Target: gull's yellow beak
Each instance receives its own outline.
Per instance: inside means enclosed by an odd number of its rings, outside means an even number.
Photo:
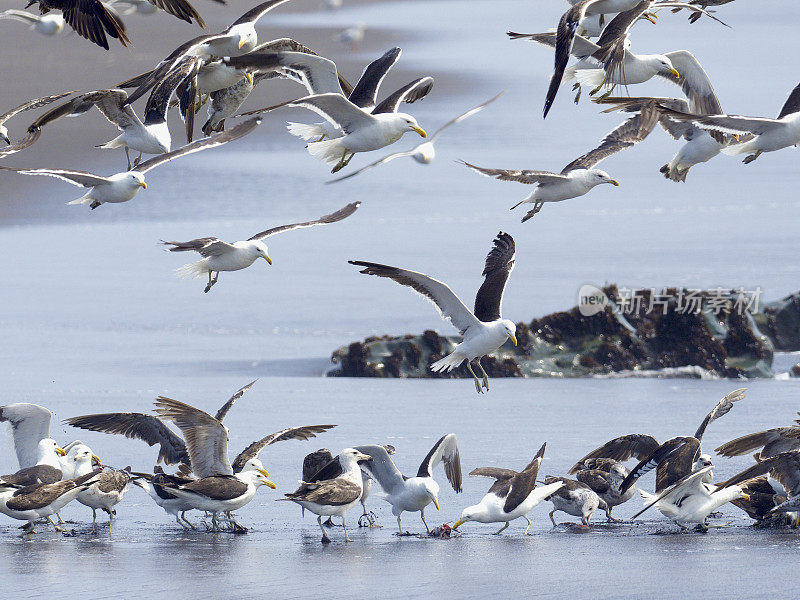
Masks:
[[[732,138],[737,142],[739,142],[740,138],[740,135],[738,134],[732,134]]]
[[[56,453],[60,456],[66,456],[66,453],[63,448],[57,446],[55,449]]]
[[[427,138],[427,133],[421,128],[417,126],[412,126],[412,130],[419,134],[422,138]]]
[[[437,497],[434,497],[432,500],[437,510],[440,510],[439,502]]]
[[[247,41],[247,38],[240,38],[238,46],[239,50],[240,49],[244,46]]]
[[[680,78],[680,74],[677,70],[673,68],[670,68],[668,69],[671,74],[678,78]]]
[[[657,14],[651,12],[643,14],[643,17],[655,25],[658,18]]]
[[[509,338],[512,342],[514,346],[517,346],[518,344],[517,339],[515,335],[510,335]]]
[[[750,501],[751,499],[750,495],[748,494],[742,494],[742,496],[741,497],[747,501]]]
[[[140,182],[139,184],[143,189],[147,189],[147,184],[144,182]]]
[[[453,525],[453,529],[455,530],[464,523],[467,521],[464,519],[460,519],[456,521],[457,522]]]
[[[245,78],[251,85],[253,82],[253,77],[251,73],[246,71]]]
[[[267,262],[271,265],[273,265],[273,262],[271,258],[267,255],[264,256],[264,257]]]
[[[620,186],[620,184],[617,180],[613,180],[613,179],[608,182],[615,186]]]
[[[258,469],[257,471],[263,475],[264,477],[269,478],[269,473],[264,469]]]
[[[102,463],[101,459],[97,456],[93,454],[92,455],[92,463],[96,465],[102,465]]]

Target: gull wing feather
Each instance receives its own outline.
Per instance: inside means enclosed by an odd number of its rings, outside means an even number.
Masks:
[[[261,232],[248,239],[251,240],[260,240],[277,234],[296,229],[311,227],[318,225],[334,223],[342,220],[353,214],[360,206],[362,202],[358,201],[349,204],[335,212],[321,217],[313,221],[297,223],[279,226]]]
[[[589,453],[582,458],[568,471],[569,475],[585,468],[587,462],[594,459],[603,458],[611,459],[620,462],[624,462],[634,457],[638,460],[643,460],[649,457],[660,445],[654,437],[646,434],[629,434],[612,439]]]
[[[778,454],[744,470],[738,474],[719,485],[720,488],[728,487],[767,473],[780,482],[791,497],[800,494],[800,453],[793,451]]]
[[[2,124],[9,119],[19,113],[38,108],[49,104],[53,102],[75,93],[74,91],[70,91],[49,96],[47,96],[30,100],[0,115],[0,124]]]
[[[159,453],[157,462],[163,462],[168,465],[183,463],[189,463],[190,459],[184,441],[159,419],[152,415],[140,413],[104,413],[86,415],[69,418],[63,421],[71,426],[91,431],[123,435],[127,438],[142,440],[150,446],[159,445]]]
[[[77,171],[62,169],[46,169],[42,168],[36,169],[15,168],[11,167],[0,166],[0,170],[12,171],[27,175],[41,175],[53,177],[60,179],[78,187],[84,187],[89,188],[108,183],[111,181],[107,178],[82,171]]]
[[[667,109],[662,109],[663,114],[676,120],[689,122],[706,131],[715,131],[728,134],[750,134],[761,135],[766,132],[781,127],[785,127],[784,123],[776,119],[719,114],[715,115],[699,115]]]
[[[790,114],[793,114],[800,111],[800,84],[798,84],[792,91],[783,106],[777,118],[780,119]]]
[[[366,471],[381,487],[388,494],[392,494],[394,490],[403,489],[405,480],[403,476],[391,459],[385,447],[378,445],[365,445],[356,447],[358,451],[371,456],[371,460],[360,463],[362,469]]]
[[[172,252],[189,251],[197,251],[202,257],[219,256],[236,249],[233,245],[213,237],[199,238],[185,242],[167,241],[163,241],[162,244],[174,246],[168,250]]]
[[[219,146],[240,138],[249,133],[259,125],[261,121],[261,117],[254,117],[238,124],[234,127],[228,130],[206,137],[185,145],[168,153],[161,154],[139,164],[132,170],[144,173],[164,163],[185,155]]]
[[[41,21],[41,17],[32,13],[22,10],[11,9],[0,12],[0,19],[5,19],[16,20],[28,24],[34,24]],[[0,123],[2,123],[1,119]]]
[[[613,105],[602,112],[611,112],[618,110],[625,112],[640,112],[644,107],[649,105],[654,106],[657,110],[662,107],[681,112],[689,112],[689,102],[681,98],[659,97],[607,97],[592,99],[595,103]],[[697,128],[692,123],[670,119],[667,115],[661,114],[659,118],[659,123],[670,136],[677,140],[683,138],[690,139],[686,136],[692,136],[691,132],[697,132]]]
[[[714,450],[717,454],[727,457],[739,456],[758,448],[762,448],[757,457],[762,460],[783,452],[795,450],[800,450],[800,427],[780,427],[745,435],[725,443]]]
[[[505,181],[512,181],[527,184],[549,184],[561,182],[567,180],[566,175],[546,171],[524,170],[513,170],[484,168],[464,161],[458,161],[466,166],[476,172],[485,176]]]
[[[295,51],[277,51],[267,52],[261,51],[224,59],[224,63],[230,66],[240,68],[244,67],[251,68],[260,73],[275,72],[285,77],[289,76],[302,84],[310,95],[330,93],[342,94],[342,90],[338,71],[334,62],[326,58],[314,54]]]
[[[607,158],[644,140],[650,133],[658,122],[660,114],[653,106],[646,106],[637,114],[632,116],[615,129],[605,136],[598,147],[571,162],[562,170],[562,174],[579,169],[590,169]]]
[[[308,96],[287,103],[288,106],[294,106],[306,108],[315,112],[333,124],[341,127],[347,134],[360,127],[372,125],[376,121],[371,115],[363,111],[340,94],[327,93]]]
[[[257,458],[261,451],[267,446],[278,442],[295,439],[305,441],[336,426],[332,424],[324,424],[285,428],[281,430],[252,443],[237,456],[232,465],[234,472],[240,472],[248,460]]]
[[[677,77],[669,73],[658,73],[658,75],[680,86],[689,101],[690,111],[699,114],[722,114],[722,108],[709,77],[695,57],[689,51],[682,50],[667,53],[666,56],[681,76]]]
[[[398,47],[394,47],[372,62],[365,68],[359,80],[348,97],[351,102],[362,109],[369,109],[375,107],[377,102],[377,96],[379,88],[389,71],[399,58],[402,50]]]
[[[457,444],[457,439],[455,434],[451,433],[444,436],[438,440],[423,460],[419,468],[417,475],[419,477],[432,477],[434,468],[440,463],[444,463],[445,474],[453,489],[457,493],[462,492],[462,480],[460,456]]]
[[[516,476],[518,472],[508,469],[493,467],[480,467],[472,470],[469,474],[471,476],[487,477],[499,481],[509,480]]]
[[[693,437],[700,441],[702,437],[708,425],[715,420],[728,413],[732,408],[734,402],[744,399],[747,388],[739,388],[728,394],[719,401],[715,406],[704,418]]]
[[[351,264],[365,268],[360,273],[393,279],[396,282],[409,287],[428,299],[436,306],[443,319],[449,320],[462,334],[470,327],[481,323],[469,310],[447,285],[424,274],[408,270],[381,264],[361,261],[347,261]]]
[[[445,129],[462,121],[476,114],[482,110],[487,106],[501,97],[505,92],[503,91],[490,99],[472,108],[452,119],[443,125],[433,133],[429,140],[430,143],[434,143]]]
[[[484,280],[476,295],[473,314],[481,321],[486,322],[494,321],[501,318],[501,309],[503,293],[509,276],[514,267],[515,245],[514,238],[510,234],[500,231],[493,242],[493,246],[486,258],[485,265],[482,275]]]
[[[193,473],[201,478],[217,475],[234,475],[228,456],[228,432],[222,423],[207,413],[189,405],[160,395],[155,402],[157,414],[162,418],[173,421],[183,433]]]
[[[504,506],[504,511],[508,513],[514,510],[527,499],[531,492],[536,486],[536,482],[543,459],[546,443],[544,443],[530,463],[521,471],[512,478],[510,482],[510,490],[506,498]]]
[[[258,380],[254,380],[237,390],[217,412],[215,416],[218,421],[222,422],[236,401],[244,395]]]
[[[226,31],[230,31],[234,26],[247,23],[255,23],[268,12],[289,0],[268,0],[261,3],[245,13],[228,27]]]
[[[569,54],[578,58],[591,58],[600,48],[598,45],[582,36],[575,35],[573,41]],[[519,33],[509,31],[507,34],[510,39],[527,39],[545,46],[551,47],[555,47],[557,42],[557,32],[546,32],[529,34]],[[595,58],[591,60],[597,62]]]
[[[352,172],[340,177],[327,181],[326,184],[329,184],[339,182],[357,175],[367,170],[386,163],[398,158],[409,156],[413,156],[415,153],[415,149],[405,151],[397,152],[387,155]]]
[[[11,425],[16,455],[21,469],[36,465],[38,457],[38,445],[41,440],[50,437],[49,429],[51,417],[51,412],[42,406],[28,403],[15,403],[0,407],[0,422],[7,422]]]
[[[696,487],[698,492],[709,494],[702,484],[702,478],[714,468],[709,466],[698,471],[687,475],[662,491],[647,505],[633,516],[632,519],[635,519],[667,496],[679,490],[685,489],[689,487]]]
[[[0,148],[0,158],[16,153],[27,148],[37,141],[41,134],[41,129],[37,127],[29,131],[25,137],[3,148]]]
[[[372,114],[393,113],[397,112],[401,103],[407,103],[409,104],[426,97],[433,87],[434,83],[433,77],[428,76],[417,79],[402,87],[385,99],[372,110]]]
[[[149,3],[182,20],[190,23],[194,20],[201,28],[206,29],[206,25],[200,14],[197,11],[187,0],[148,0]]]

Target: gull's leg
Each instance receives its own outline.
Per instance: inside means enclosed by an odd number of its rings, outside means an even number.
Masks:
[[[113,523],[115,511],[114,510],[110,510],[108,511],[109,519],[109,531]]]
[[[95,533],[96,533],[96,509],[94,508],[92,508],[93,515],[92,528],[92,532]]]
[[[181,519],[183,523],[187,524],[191,529],[195,530],[198,528],[195,526],[185,517],[186,511],[182,511],[179,513]]]
[[[124,148],[127,160],[127,170],[130,171],[132,167],[132,164],[130,158],[130,154],[129,149],[126,145]]]
[[[143,153],[140,151],[137,158],[134,160],[133,164],[134,168],[136,166],[141,162],[142,156]]]
[[[421,512],[421,518],[426,528],[427,533],[430,533],[430,529],[426,521],[424,513],[424,509],[423,509],[419,512]]]
[[[356,154],[355,152],[351,152],[350,155],[345,161],[343,165],[343,166],[347,166],[352,159],[355,155]]]
[[[322,525],[322,517],[318,516],[317,520],[321,531],[322,533],[322,537],[321,542],[324,544],[330,543],[330,541],[331,541]]]
[[[176,520],[178,524],[182,526],[185,530],[189,530],[191,528],[187,526],[187,525],[183,523],[179,514],[176,515]]]
[[[609,505],[607,505],[606,512],[606,516],[608,521],[611,522],[623,522],[619,519],[615,519],[617,518],[612,517],[611,513],[612,507]]]
[[[219,523],[218,522],[217,515],[216,511],[211,513],[212,521],[212,531],[220,531]]]
[[[54,522],[50,516],[49,515],[46,519],[49,523],[53,525],[55,531],[59,532],[63,532],[67,531],[65,529],[60,527]],[[32,532],[30,533],[34,533],[36,532]]]
[[[209,271],[209,280],[207,285],[204,290],[204,293],[208,293],[213,286],[217,283],[219,275],[219,271],[215,271],[216,275],[215,275],[212,280],[212,271]]]
[[[345,542],[351,542],[353,541],[349,538],[346,526],[346,520],[344,515],[342,515],[343,520],[343,524],[342,525],[344,529],[345,535]]]
[[[397,520],[399,531],[399,535],[404,535],[401,524],[401,518],[398,514],[397,519]]]
[[[93,210],[100,206],[102,203],[96,200],[90,204],[90,208]]]
[[[581,96],[582,88],[580,84],[581,83],[576,82],[573,86],[573,91],[577,91],[574,101],[576,105],[578,104]]]
[[[56,513],[57,521],[60,524],[64,524],[65,522],[60,515],[60,513]]]
[[[534,214],[540,212],[543,207],[544,203],[544,201],[537,201],[534,206]]]
[[[345,157],[346,159],[348,152],[346,148],[343,152],[341,159],[339,161],[334,167],[331,172],[331,173],[335,173],[342,169],[346,165],[345,161]]]
[[[322,135],[321,135],[319,139],[315,140],[317,142],[323,141],[325,139],[326,135],[324,134]]]
[[[528,515],[523,515],[523,516],[526,520],[528,524],[524,532],[524,535],[529,535],[529,531],[532,525],[532,521],[526,516]]]
[[[479,359],[477,359],[476,363],[479,368],[481,372],[483,377],[482,382],[483,385],[488,392],[489,388],[489,380],[488,375],[482,366],[481,362],[479,357]]]
[[[603,98],[609,97],[614,90],[617,84],[613,84],[606,92],[599,97],[601,99],[605,99]]]
[[[759,150],[752,154],[747,156],[743,161],[744,164],[748,164],[752,162],[758,158],[763,152],[763,150]]]
[[[504,525],[497,531],[492,535],[498,535],[507,528],[509,527],[510,522],[506,521]]]
[[[324,526],[329,528],[334,527],[336,526],[334,522],[333,523],[332,518],[330,515],[327,520],[323,523]]]
[[[466,364],[469,371],[472,375],[474,379],[475,385],[478,393],[483,393],[483,389],[482,389],[480,380],[478,378],[474,372],[472,368],[471,364],[469,360],[467,360]]]
[[[556,511],[555,507],[549,514],[550,519],[553,524],[553,527],[557,527],[557,525],[554,519],[554,516],[553,516]]]

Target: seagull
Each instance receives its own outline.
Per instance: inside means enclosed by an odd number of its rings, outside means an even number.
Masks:
[[[429,533],[430,531],[424,516],[424,510],[431,502],[439,511],[439,485],[433,478],[433,470],[443,462],[446,476],[454,491],[460,494],[462,490],[461,465],[456,435],[451,433],[441,437],[426,455],[414,477],[407,477],[400,472],[391,459],[385,447],[376,445],[360,446],[361,451],[372,459],[362,464],[362,468],[379,484],[385,493],[384,500],[392,505],[392,514],[396,516],[400,535],[409,535],[402,530],[401,519],[402,512],[420,512],[422,521]]]
[[[52,36],[62,31],[65,23],[63,16],[60,14],[48,14],[40,16],[22,10],[10,9],[0,12],[0,19],[7,19],[19,21],[30,25],[30,29],[46,36]]]
[[[798,84],[790,94],[776,119],[719,114],[710,114],[704,115],[688,114],[672,110],[665,111],[666,115],[680,121],[689,122],[704,130],[732,134],[751,134],[755,137],[741,144],[730,145],[722,149],[723,153],[731,155],[748,154],[743,161],[746,165],[757,159],[762,153],[775,151],[800,144],[800,84]]]
[[[489,388],[488,377],[480,362],[481,357],[495,351],[509,339],[517,346],[515,322],[501,318],[501,306],[504,289],[514,264],[515,244],[511,235],[500,232],[493,242],[493,247],[487,256],[482,274],[484,281],[476,294],[474,312],[470,311],[447,285],[424,274],[391,266],[361,261],[347,261],[351,264],[365,268],[360,273],[390,278],[399,283],[408,286],[434,303],[443,319],[449,320],[460,332],[464,339],[450,354],[430,365],[433,372],[451,371],[465,361],[468,370],[473,377],[478,394],[483,392],[482,387]],[[484,377],[481,382],[471,367],[474,360]]]
[[[29,486],[18,489],[0,484],[0,512],[12,518],[28,522],[24,526],[25,534],[33,534],[35,521],[46,518],[54,527],[56,531],[63,532],[64,530],[55,524],[50,518],[96,481],[97,474],[92,472],[77,478],[61,481],[54,483]]]
[[[605,502],[588,486],[578,481],[562,477],[547,477],[544,481],[545,485],[562,484],[553,494],[545,499],[553,503],[553,509],[549,514],[553,527],[557,526],[553,516],[555,512],[561,511],[571,515],[580,517],[583,525],[588,528],[593,513],[599,508],[606,509]]]
[[[192,482],[192,478],[166,474],[161,467],[156,466],[153,474],[141,473],[131,473],[137,477],[132,480],[133,484],[143,489],[153,500],[156,504],[169,514],[175,517],[177,523],[185,529],[196,529],[195,525],[187,520],[185,513],[193,509],[193,505],[187,501],[165,490],[163,485],[181,485]]]
[[[63,477],[62,465],[59,457],[66,454],[56,441],[45,437],[36,443],[36,462],[31,466],[24,467],[12,474],[0,476],[0,485],[24,487],[39,484],[48,484],[60,481]]]
[[[130,43],[126,33],[125,26],[115,11],[98,0],[29,0],[26,8],[38,3],[40,14],[45,15],[51,10],[61,11],[66,22],[79,35],[108,51],[109,49],[106,33],[113,38],[118,39],[123,46],[127,47]]]
[[[690,473],[656,495],[651,494],[640,489],[639,492],[646,506],[632,517],[634,519],[653,506],[657,507],[660,512],[675,522],[684,530],[688,524],[697,524],[700,530],[708,531],[707,518],[711,513],[724,504],[740,498],[747,500],[751,499],[740,487],[735,485],[721,486],[715,489],[705,483],[711,476],[712,466],[708,466],[696,472]]]
[[[29,128],[27,137],[13,144],[9,137],[9,132],[4,123],[12,117],[22,112],[42,107],[67,96],[75,92],[67,92],[30,100],[0,115],[0,139],[10,146],[4,148],[0,148],[0,158],[26,148],[36,141],[40,135],[40,131],[31,132],[31,128]]]
[[[800,513],[794,511],[782,512],[773,512],[774,508],[787,502],[786,491],[780,483],[766,475],[762,475],[742,482],[737,485],[748,495],[748,499],[741,498],[731,501],[734,505],[746,512],[748,516],[756,521],[758,525],[767,527],[772,526],[792,525],[800,515]]]
[[[205,60],[227,56],[238,56],[254,50],[257,44],[257,32],[255,28],[256,22],[272,9],[284,3],[289,0],[268,0],[259,4],[244,14],[227,28],[218,34],[203,35],[192,39],[182,44],[156,66],[154,70],[147,75],[136,90],[129,97],[127,102],[132,103],[142,96],[158,82],[164,78],[187,57],[199,57]]]
[[[346,542],[352,542],[347,533],[345,516],[346,512],[356,505],[363,493],[361,471],[358,461],[368,461],[372,457],[352,448],[346,448],[339,455],[339,462],[343,471],[342,475],[333,479],[328,479],[313,483],[303,482],[294,492],[288,493],[281,500],[294,502],[318,516],[317,520],[322,532],[322,543],[326,544],[331,542],[322,524],[322,516],[342,516]]]
[[[352,203],[333,213],[325,215],[314,221],[295,223],[271,228],[255,235],[247,240],[230,243],[224,242],[215,237],[198,238],[186,242],[164,241],[163,245],[172,246],[169,251],[173,252],[194,251],[203,256],[203,260],[185,265],[178,270],[179,277],[203,277],[207,275],[209,280],[203,292],[208,293],[217,280],[221,271],[235,271],[250,267],[258,258],[263,258],[272,266],[272,260],[268,253],[268,249],[263,240],[270,236],[292,230],[337,222],[346,218],[354,213],[360,205],[360,201]]]
[[[729,457],[744,455],[753,450],[761,449],[754,454],[755,461],[760,462],[784,452],[800,450],[800,420],[796,420],[794,426],[774,428],[746,435],[727,442],[714,450],[718,455]]]
[[[52,413],[47,409],[39,405],[28,403],[14,403],[0,407],[0,422],[8,422],[11,427],[16,455],[21,469],[35,466],[53,448],[53,444],[57,445],[50,437],[50,424]],[[44,447],[39,444],[44,440],[48,440]],[[73,442],[66,447],[71,448],[77,442]]]
[[[636,490],[635,484],[630,486],[624,493],[620,490],[622,483],[630,472],[620,461],[607,458],[589,458],[573,467],[568,474],[574,474],[576,479],[583,484],[589,487],[604,501],[607,520],[618,522],[611,514],[613,507],[627,502],[634,494]]]
[[[116,514],[115,506],[122,500],[129,487],[131,480],[130,468],[123,470],[110,469],[106,468],[99,472],[95,481],[91,486],[78,494],[77,498],[78,502],[91,508],[93,515],[92,530],[96,531],[96,512],[99,508],[109,515],[109,529],[113,522],[113,518]],[[89,447],[83,444],[79,444],[72,447],[67,454],[67,464],[71,464],[71,470],[65,474],[65,479],[78,477],[93,472],[95,464],[101,464],[100,460]]]
[[[434,144],[443,131],[449,127],[462,121],[478,113],[489,104],[502,96],[504,92],[500,94],[450,120],[441,127],[432,135],[428,141],[422,143],[407,151],[393,153],[385,156],[349,174],[327,182],[328,183],[333,183],[347,179],[357,175],[372,168],[389,162],[397,158],[406,157],[410,157],[420,164],[429,164],[435,159],[435,153]]]
[[[526,514],[546,498],[564,486],[562,481],[536,488],[536,480],[546,446],[545,442],[534,458],[521,472],[493,467],[477,468],[470,472],[471,476],[489,477],[495,480],[489,491],[478,504],[465,508],[453,527],[454,530],[466,522],[495,523],[502,522],[505,524],[493,535],[498,535],[508,527],[511,521],[519,517],[525,518],[528,524],[523,535],[527,535],[532,524]]]
[[[645,434],[634,434],[617,437],[583,457],[572,469],[572,473],[589,459],[608,458],[623,462],[635,457],[641,460],[630,472],[618,487],[618,494],[623,497],[641,476],[656,468],[656,494],[661,492],[686,476],[712,465],[711,456],[701,453],[701,441],[707,427],[712,422],[728,413],[732,408],[734,403],[744,398],[746,388],[740,388],[723,397],[705,417],[692,437],[682,436],[674,437],[661,444],[653,437]],[[711,483],[710,477],[704,482]]]
[[[609,174],[593,167],[607,158],[644,140],[658,122],[658,111],[645,106],[642,111],[628,119],[604,137],[599,146],[574,160],[557,173],[546,171],[493,169],[481,167],[462,161],[465,166],[485,176],[507,181],[512,181],[537,186],[528,197],[511,207],[511,211],[524,203],[533,203],[534,207],[522,217],[522,222],[529,220],[538,213],[546,202],[557,202],[585,195],[596,186],[603,184],[620,185],[618,181],[611,178]]]
[[[364,39],[366,31],[366,23],[360,22],[332,36],[332,40],[339,42],[347,46],[352,53],[357,50],[359,45]]]
[[[256,117],[242,122],[232,129],[201,139],[165,154],[161,154],[139,164],[129,171],[118,173],[107,177],[81,171],[62,169],[34,169],[16,168],[0,166],[0,170],[6,170],[28,175],[44,175],[61,179],[79,187],[89,188],[88,192],[83,196],[66,204],[89,204],[92,210],[105,203],[119,203],[131,200],[140,189],[147,189],[144,173],[160,165],[179,157],[210,148],[216,147],[237,139],[252,131],[262,120]]]

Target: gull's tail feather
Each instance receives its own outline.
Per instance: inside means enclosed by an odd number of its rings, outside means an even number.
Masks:
[[[599,69],[578,69],[574,71],[575,78],[580,84],[594,88],[601,86],[605,80],[605,70],[597,68]]]
[[[640,496],[642,497],[643,503],[646,506],[653,502],[657,497],[657,496],[646,491],[641,489],[638,489]]]
[[[94,199],[90,197],[86,196],[81,196],[83,197],[78,198],[67,203],[67,205],[76,205],[89,204],[95,201],[94,200]]]
[[[205,259],[195,262],[186,264],[176,269],[175,272],[178,277],[183,279],[194,278],[201,278],[207,276],[209,272]]]
[[[310,124],[287,122],[287,128],[290,133],[306,141],[313,141],[318,140],[326,133],[322,125],[318,124]]]
[[[431,364],[430,369],[435,372],[449,372],[456,368],[466,359],[465,355],[459,352],[454,352]]]
[[[337,138],[315,142],[308,143],[308,151],[314,158],[333,165],[337,164],[342,158],[343,152],[350,152],[341,145],[341,140]]]

